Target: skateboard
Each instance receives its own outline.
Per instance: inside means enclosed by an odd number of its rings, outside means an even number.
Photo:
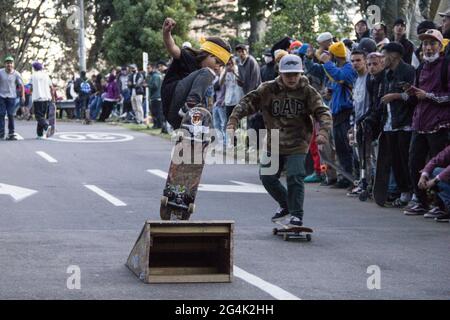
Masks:
[[[56,128],[56,116],[57,110],[56,105],[54,102],[50,102],[49,104],[48,117],[49,124],[51,127],[51,128],[47,134],[47,137],[50,137],[54,135]]]
[[[314,231],[310,228],[306,227],[290,227],[287,225],[283,223],[279,222],[275,222],[275,224],[277,224],[281,226],[281,228],[273,228],[273,235],[282,235],[284,241],[288,241],[292,238],[294,238],[308,241],[309,243],[312,239],[311,235]]]
[[[178,132],[175,147],[175,151],[172,156],[167,179],[161,200],[160,213],[161,220],[189,220],[190,216],[195,210],[195,200],[204,165],[205,153],[210,142],[210,134],[209,129],[212,123],[211,113],[207,109],[197,106],[188,111],[183,118],[181,124],[181,128]],[[184,154],[182,163],[174,162],[174,156],[183,156],[184,150],[190,150],[190,158]]]
[[[387,200],[390,174],[391,171],[392,157],[389,150],[389,146],[387,138],[385,134],[381,132],[378,142],[378,146],[376,166],[374,186],[373,189],[373,196],[375,201],[377,205],[381,206],[385,206]]]
[[[323,147],[326,147],[324,146],[319,146],[319,152],[320,158],[322,163],[332,168],[339,174],[341,174],[343,178],[344,178],[353,184],[355,184],[355,181],[352,175],[344,170],[343,168],[326,157],[326,152],[324,152]],[[325,171],[328,169],[324,167]]]

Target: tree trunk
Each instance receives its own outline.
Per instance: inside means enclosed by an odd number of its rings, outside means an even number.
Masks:
[[[254,44],[262,40],[264,36],[267,25],[264,19],[260,19],[257,17],[252,17],[250,21],[250,35],[248,41],[249,41],[250,51],[254,48]]]

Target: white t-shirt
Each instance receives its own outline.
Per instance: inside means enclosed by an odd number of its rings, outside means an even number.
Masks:
[[[41,71],[35,71],[31,77],[31,81],[30,82],[32,85],[32,100],[35,101],[51,101],[52,99],[50,88],[52,85],[52,83],[49,77],[45,72]]]

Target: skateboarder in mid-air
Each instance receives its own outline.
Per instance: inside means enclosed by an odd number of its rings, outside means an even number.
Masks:
[[[184,157],[185,151],[190,150],[191,159],[185,162],[185,157],[181,163],[172,159],[161,202],[160,215],[163,220],[168,220],[174,218],[188,220],[195,207],[194,203],[204,164],[203,156],[209,143],[209,129],[211,125],[211,114],[206,108],[205,98],[208,89],[212,84],[216,76],[220,74],[220,68],[227,64],[231,56],[231,48],[227,42],[217,37],[211,37],[202,42],[200,49],[186,48],[180,49],[175,43],[171,33],[176,24],[172,18],[166,18],[163,27],[163,38],[166,48],[174,60],[168,70],[161,88],[163,109],[164,114],[168,122],[176,129],[182,128],[181,135],[176,143],[175,149],[180,150]],[[195,160],[197,154],[201,154],[202,158],[198,164]]]
[[[292,216],[288,226],[294,228],[303,226],[304,179],[306,175],[305,166],[305,160],[312,137],[314,120],[320,123],[320,127],[316,140],[319,145],[326,144],[332,125],[332,118],[328,108],[324,105],[320,95],[309,83],[308,79],[303,74],[302,60],[296,55],[287,55],[281,59],[279,66],[280,76],[275,80],[263,83],[255,90],[246,95],[234,109],[227,126],[227,130],[236,130],[240,119],[260,111],[263,116],[268,135],[263,157],[279,158],[279,168],[275,175],[265,175],[262,169],[271,165],[269,164],[261,164],[260,178],[265,188],[280,206],[280,210],[272,217],[272,222],[278,222]],[[271,144],[271,132],[274,128],[279,134],[279,149],[278,154],[271,152],[276,149]],[[287,172],[287,190],[279,181],[281,172],[285,167]],[[261,161],[261,163],[266,163],[269,161]]]

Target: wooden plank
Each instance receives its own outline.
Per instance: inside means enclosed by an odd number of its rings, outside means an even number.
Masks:
[[[150,275],[147,279],[147,283],[204,283],[217,282],[215,283],[231,282],[231,277],[227,274],[215,274],[213,275],[192,275],[162,276],[158,276]]]
[[[150,225],[150,232],[152,235],[161,234],[220,234],[227,234],[231,231],[229,226],[218,226],[214,225],[210,226],[203,226],[199,225],[195,226],[194,225],[190,226],[185,226],[181,225],[177,226],[154,226]]]
[[[156,267],[154,268],[150,268],[149,271],[149,275],[199,275],[218,274],[218,272],[217,268],[213,267]]]
[[[174,221],[154,220],[148,220],[145,222],[151,225],[151,226],[164,225],[230,225],[234,224],[234,221],[228,220],[220,220],[200,221],[202,220],[196,221],[185,220],[187,221],[180,220]]]

